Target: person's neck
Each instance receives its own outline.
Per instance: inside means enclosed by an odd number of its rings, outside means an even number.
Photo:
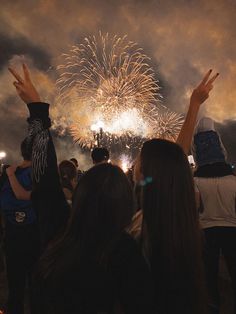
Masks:
[[[31,161],[27,160],[23,160],[21,164],[18,166],[21,168],[26,168],[31,166]]]

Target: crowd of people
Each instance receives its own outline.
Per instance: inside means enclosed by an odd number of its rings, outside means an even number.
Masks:
[[[212,76],[212,70],[208,71],[201,82],[193,91],[186,117],[176,143],[162,139],[152,139],[144,143],[135,163],[132,180],[117,166],[109,162],[109,151],[105,148],[95,148],[91,155],[94,166],[84,173],[79,170],[75,157],[58,164],[50,129],[49,104],[43,103],[32,81],[27,66],[23,65],[23,77],[13,68],[9,69],[15,78],[14,85],[19,96],[27,105],[29,112],[28,122],[29,132],[21,147],[23,162],[18,166],[8,166],[0,181],[0,205],[4,223],[4,234],[5,260],[8,283],[8,301],[3,313],[12,314],[23,314],[26,281],[28,285],[31,314],[68,314],[120,314],[124,313],[161,314],[215,314],[220,313],[220,300],[217,284],[220,253],[224,255],[229,271],[236,302],[236,178],[231,167],[227,162],[226,151],[212,119],[204,117],[197,125],[197,117],[200,106],[208,97],[218,73]],[[197,169],[192,171],[186,155],[192,150]]]

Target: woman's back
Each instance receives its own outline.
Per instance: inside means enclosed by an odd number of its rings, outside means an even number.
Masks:
[[[56,273],[51,275],[46,281],[38,281],[36,284],[35,294],[38,313],[58,313],[68,313],[113,313],[117,307],[121,307],[125,313],[154,313],[153,304],[153,297],[151,279],[150,273],[146,263],[135,241],[128,234],[124,233],[114,244],[110,249],[109,258],[100,264],[94,261],[92,254],[77,263],[68,254],[66,269],[70,268],[70,271],[63,272],[58,276]]]
[[[133,212],[133,201],[132,190],[126,177],[120,168],[108,164],[104,164],[93,167],[83,176],[75,192],[72,214],[65,234],[48,248],[41,259],[35,284],[35,308],[38,313],[68,313],[113,313],[115,307],[118,303],[125,313],[153,313],[153,297],[151,280],[149,268],[136,243],[124,230],[130,223]]]
[[[202,259],[201,258],[201,237],[196,206],[192,174],[188,162],[187,158],[181,148],[170,141],[154,139],[144,143],[140,156],[140,174],[142,187],[142,201],[143,217],[141,241],[144,252],[149,262],[154,282],[156,299],[159,313],[164,314],[180,313],[185,314],[204,313],[204,302],[203,297],[204,293]]]

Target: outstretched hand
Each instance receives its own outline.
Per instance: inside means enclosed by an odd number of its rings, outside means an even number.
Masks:
[[[200,83],[193,91],[192,95],[191,96],[190,103],[193,103],[197,105],[201,105],[209,96],[210,91],[213,89],[213,84],[216,78],[218,77],[219,73],[217,73],[213,76],[210,78],[212,71],[213,70],[209,70]]]
[[[36,102],[40,102],[40,97],[38,93],[31,80],[29,71],[26,65],[24,64],[22,65],[23,69],[24,78],[23,78],[18,74],[16,70],[10,67],[9,66],[9,70],[14,77],[18,81],[14,81],[13,85],[15,86],[17,92],[20,97],[26,104]]]

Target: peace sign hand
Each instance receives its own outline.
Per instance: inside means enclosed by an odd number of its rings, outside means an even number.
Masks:
[[[26,65],[22,64],[23,68],[24,78],[23,78],[17,73],[15,69],[9,67],[9,70],[14,77],[18,81],[14,81],[13,85],[16,87],[16,90],[21,99],[27,104],[35,102],[40,102],[40,97],[38,93],[31,80],[29,71]]]
[[[191,96],[190,103],[193,103],[197,105],[201,105],[209,96],[209,92],[213,89],[213,83],[217,77],[218,77],[219,73],[216,73],[211,79],[210,76],[213,70],[209,70],[199,85],[194,89],[192,94]]]

